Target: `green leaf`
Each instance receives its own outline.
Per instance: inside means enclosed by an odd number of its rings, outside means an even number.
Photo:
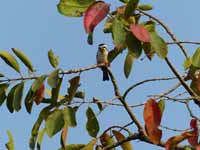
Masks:
[[[39,130],[40,127],[44,119],[46,119],[49,114],[49,112],[53,107],[54,106],[50,105],[42,109],[35,123],[34,124],[33,128],[32,129],[31,136],[29,142],[29,147],[34,150],[36,141],[37,139],[38,134]]]
[[[16,85],[17,86],[14,92],[13,105],[14,110],[18,111],[17,112],[21,109],[21,105],[23,93],[24,86],[24,82],[22,80],[22,82]]]
[[[123,51],[117,48],[116,48],[114,49],[110,51],[109,51],[108,56],[108,60],[110,63]]]
[[[128,33],[126,37],[126,41],[129,52],[130,50],[135,56],[135,58],[139,58],[141,56],[142,52],[142,47],[141,42],[130,33]]]
[[[30,113],[31,113],[34,100],[35,94],[32,90],[31,88],[30,88],[25,98],[25,107],[27,112]]]
[[[159,57],[163,59],[167,56],[168,50],[166,42],[155,32],[150,32],[151,40],[151,45],[152,49],[156,52]]]
[[[44,128],[38,133],[37,146],[37,150],[41,150],[41,146],[42,142],[45,132],[45,128]]]
[[[48,58],[50,63],[53,68],[57,68],[57,67],[59,64],[59,58],[57,55],[56,57],[53,51],[54,50],[49,50],[48,53]]]
[[[75,95],[76,98],[85,99],[85,93],[81,91],[77,91]]]
[[[158,102],[158,105],[162,113],[162,115],[165,109],[165,101],[162,99],[161,98]]]
[[[79,150],[81,149],[86,145],[84,144],[71,144],[66,146],[65,145],[65,150]],[[60,150],[64,150],[63,148],[58,149]]]
[[[98,105],[97,106],[99,110],[99,111],[103,111],[104,108],[102,103],[100,102],[102,101],[94,97],[93,100],[94,103]]]
[[[15,85],[15,86],[11,88],[10,92],[8,94],[7,99],[7,103],[6,104],[8,109],[10,113],[13,113],[14,111],[14,105],[13,107],[14,99],[14,94],[16,89],[18,85],[19,84]]]
[[[48,76],[48,77],[47,81],[50,87],[55,88],[56,87],[58,83],[59,73],[59,69],[54,70],[52,73],[51,72]]]
[[[14,150],[14,139],[10,130],[9,131],[8,129],[7,134],[9,138],[9,142],[5,144],[7,145],[6,146],[7,150]]]
[[[128,2],[125,10],[125,14],[123,14],[127,17],[131,16],[131,14],[132,16],[134,12],[137,7],[137,6],[139,2],[139,0],[129,0],[129,2]]]
[[[116,17],[113,22],[112,29],[112,35],[113,41],[117,49],[121,49],[120,50],[125,48],[126,34],[123,23],[120,21],[118,17]]]
[[[63,111],[61,110],[56,110],[52,112],[47,118],[45,124],[46,131],[47,135],[51,138],[52,137],[62,129],[64,125]]]
[[[192,58],[192,65],[196,67],[200,68],[200,47],[198,48],[197,48]]]
[[[137,57],[135,55],[132,51],[128,51],[128,53],[125,59],[124,68],[124,73],[126,78],[128,78],[132,69],[132,66],[134,61]]]
[[[91,107],[88,107],[87,111],[86,112],[87,120],[86,127],[87,131],[91,137],[96,137],[99,131],[99,124],[97,119]]]
[[[153,9],[153,6],[150,4],[143,4],[138,6],[139,9],[144,11],[148,11]]]
[[[193,80],[192,81],[190,85],[190,87],[199,97],[200,93],[200,92],[197,86],[197,82]]]
[[[188,146],[185,146],[184,150],[192,150],[192,147]],[[198,146],[196,146],[196,150],[198,150],[198,147],[197,149]]]
[[[101,134],[100,141],[103,147],[107,147],[113,145],[115,142],[113,138],[113,136],[111,136],[106,133],[105,132],[102,136]],[[110,149],[113,150],[115,150],[115,148]]]
[[[31,72],[34,72],[34,69],[32,64],[28,57],[21,51],[20,50],[16,48],[12,48],[12,50],[15,54],[24,64]]]
[[[80,80],[80,76],[77,76],[69,80],[70,86],[68,89],[69,98],[69,102],[71,102],[73,99],[79,86],[80,86],[80,82],[79,84]]]
[[[32,85],[32,91],[35,92],[39,89],[45,80],[47,76],[45,75],[40,76],[39,78],[35,79],[35,80]]]
[[[13,56],[6,51],[0,51],[0,56],[4,61],[6,63],[16,71],[19,73],[20,73],[20,67],[17,61],[14,57],[15,56]]]
[[[79,17],[83,15],[83,14],[86,10],[95,0],[83,0],[85,1],[81,0],[60,0],[59,4],[57,6],[59,13],[61,13],[63,15],[73,17]]]
[[[153,60],[152,59],[154,56],[155,52],[156,51],[152,50],[151,45],[150,43],[143,43],[142,46],[143,49],[145,54],[149,60]]]
[[[0,77],[4,77],[5,76],[1,73],[0,72]]]
[[[105,22],[103,32],[106,33],[111,33],[112,32],[112,28],[113,20],[115,19],[111,18],[108,17]]]
[[[60,89],[62,82],[63,78],[58,78],[57,85],[55,88],[52,88],[51,93],[52,97],[51,98],[53,102],[57,102],[58,98],[59,100],[59,95]]]
[[[91,33],[88,33],[87,41],[89,45],[93,45],[93,32],[89,32]]]
[[[146,21],[140,24],[144,25],[145,29],[150,32],[155,32],[156,27],[156,23],[154,21],[150,20],[151,21]]]
[[[34,150],[35,149],[36,137],[31,136],[31,138],[29,140],[29,146],[31,150]]]
[[[97,141],[96,139],[92,139],[89,143],[79,150],[93,150],[95,145]]]
[[[192,61],[190,57],[189,57],[187,58],[186,58],[183,64],[183,66],[185,70],[189,69],[192,64]]]
[[[4,83],[2,84],[0,84],[0,106],[3,104],[7,96],[6,97],[6,92],[9,85],[10,84]]]
[[[68,126],[72,127],[76,127],[77,124],[76,119],[76,114],[75,110],[71,107],[65,107],[63,111],[64,119],[65,122]]]
[[[120,0],[121,2],[126,3],[130,0]]]

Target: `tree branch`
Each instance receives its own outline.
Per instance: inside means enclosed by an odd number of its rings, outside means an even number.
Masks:
[[[186,58],[188,58],[189,57],[187,53],[187,51],[185,47],[180,44],[182,43],[179,43],[179,41],[169,28],[160,20],[157,18],[141,10],[137,9],[140,13],[151,18],[152,19],[162,26],[163,28],[168,34],[171,38],[179,47],[182,51]]]
[[[174,67],[167,57],[166,56],[165,60],[167,64],[176,77],[177,77],[182,85],[190,95],[190,96],[195,97],[194,100],[194,101],[200,108],[200,103],[199,99],[196,98],[198,97],[193,91],[187,84],[178,72]]]
[[[137,127],[139,132],[140,133],[144,135],[146,135],[144,130],[142,126],[136,117],[132,112],[130,108],[121,95],[119,91],[119,89],[117,83],[117,82],[114,76],[109,68],[107,68],[110,78],[114,88],[115,96],[120,97],[118,98],[123,105],[125,109],[129,115],[130,117]]]
[[[84,68],[72,69],[60,72],[59,74],[61,75],[70,74],[79,73],[87,71],[98,68],[98,67],[105,66],[105,64],[103,63],[99,64],[97,64],[89,66]],[[29,80],[33,80],[38,78],[40,76],[35,76],[31,77],[23,77],[8,79],[10,78],[0,80],[0,82],[10,82],[14,81]]]
[[[156,81],[170,80],[177,79],[176,77],[169,77],[167,78],[157,78],[147,79],[139,82],[131,86],[125,91],[123,95],[123,99],[126,99],[126,97],[130,91],[139,86],[146,83]]]
[[[134,140],[140,140],[147,143],[155,145],[155,144],[152,143],[149,139],[145,137],[140,134],[136,133],[133,134],[122,140],[110,146],[108,146],[102,149],[103,150],[108,150],[119,146],[126,142]],[[175,150],[185,150],[186,147],[187,147],[189,146],[184,146],[178,145],[175,147]],[[162,142],[162,141],[156,146],[165,147],[165,142]]]
[[[200,45],[200,42],[188,41],[178,41],[176,42],[167,42],[168,45],[170,45],[177,44],[175,45],[180,44],[191,44]]]

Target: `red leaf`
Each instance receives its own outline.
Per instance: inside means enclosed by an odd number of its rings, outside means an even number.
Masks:
[[[192,136],[191,132],[185,132],[180,135],[174,136],[168,139],[165,145],[166,150],[171,150],[178,144],[186,139],[190,138]]]
[[[145,128],[149,137],[152,142],[152,143],[157,144],[159,143],[162,136],[162,131],[157,127],[160,125],[162,114],[160,109],[157,103],[154,99],[149,99],[146,103],[144,107],[144,111],[143,113],[145,124]]]
[[[99,24],[106,16],[108,14],[110,5],[106,3],[105,3],[102,1],[96,1],[98,2],[94,2],[92,5],[91,4],[88,8],[85,13],[84,18],[84,26],[86,33],[92,33],[97,24]]]
[[[43,99],[45,90],[45,86],[43,83],[40,88],[36,91],[36,96],[34,100],[37,105],[39,105]]]
[[[200,150],[200,145],[197,145],[195,148],[195,150]]]
[[[193,129],[192,133],[192,137],[188,138],[188,142],[193,146],[196,146],[198,143],[198,135],[199,135],[198,131],[198,127],[197,120],[196,119],[192,119],[190,123],[190,127]]]
[[[150,35],[148,31],[141,25],[131,24],[130,27],[130,29],[133,35],[139,40],[143,42],[145,42],[149,43],[150,41]]]

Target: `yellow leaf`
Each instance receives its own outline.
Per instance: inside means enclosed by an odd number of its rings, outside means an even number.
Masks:
[[[115,130],[112,131],[112,132],[115,137],[116,138],[118,142],[124,140],[125,138],[125,136],[121,133]],[[123,150],[132,150],[133,149],[131,144],[128,140],[128,142],[123,143],[121,146]]]

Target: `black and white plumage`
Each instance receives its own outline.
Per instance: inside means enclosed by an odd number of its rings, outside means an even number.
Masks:
[[[106,44],[102,43],[103,44],[99,44],[97,54],[96,56],[97,64],[103,63],[108,64],[108,49]],[[106,66],[102,66],[104,67],[101,67],[101,69],[103,72],[103,81],[109,80],[109,76],[108,71]]]

